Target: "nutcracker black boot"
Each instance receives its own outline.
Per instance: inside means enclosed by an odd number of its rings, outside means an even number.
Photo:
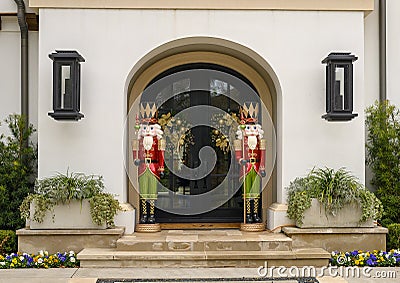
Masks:
[[[254,222],[253,221],[251,214],[251,204],[250,199],[246,199],[246,204],[245,202],[246,208],[246,224],[250,224]]]
[[[147,222],[148,217],[147,212],[147,201],[145,199],[141,199],[141,216],[139,222],[142,224],[148,223]]]
[[[148,221],[147,223],[151,224],[155,224],[156,220],[155,222],[155,217],[154,212],[155,214],[155,200],[150,200],[149,203],[150,207],[149,212],[149,216]]]
[[[253,210],[253,221],[256,223],[261,223],[262,221],[260,217],[259,216],[259,199],[257,198],[253,200],[253,205],[254,203]]]

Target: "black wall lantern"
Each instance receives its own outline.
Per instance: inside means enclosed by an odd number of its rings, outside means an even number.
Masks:
[[[62,51],[56,50],[56,53],[49,54],[49,58],[53,60],[53,111],[47,114],[56,120],[72,120],[77,121],[85,116],[80,113],[80,62],[85,62],[85,60],[77,51]]]
[[[327,64],[326,69],[326,113],[321,117],[329,121],[348,121],[359,115],[353,112],[353,62],[357,60],[358,58],[350,53],[331,53],[321,62]]]

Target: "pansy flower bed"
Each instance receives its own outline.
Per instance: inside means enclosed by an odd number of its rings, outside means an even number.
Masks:
[[[55,254],[48,255],[50,254],[46,251],[39,251],[38,254],[19,253],[15,253],[0,255],[0,269],[19,268],[56,268],[63,267],[68,268],[79,267],[79,262],[76,258],[76,255],[74,251],[66,252],[62,253],[58,252]]]
[[[355,250],[350,252],[340,252],[336,251],[332,252],[332,256],[330,260],[330,264],[334,266],[356,266],[385,267],[389,267],[400,266],[400,250],[380,251],[376,250],[370,251]]]

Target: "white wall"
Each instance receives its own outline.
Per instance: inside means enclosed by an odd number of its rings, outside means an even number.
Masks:
[[[400,1],[396,0],[387,0],[387,98],[395,105],[400,108],[400,87],[399,83],[400,73],[400,58],[399,54],[400,50]]]
[[[365,18],[365,22],[364,26],[365,30],[365,93],[365,106],[367,107],[373,104],[376,100],[379,100],[379,1],[375,1],[375,9]]]
[[[375,103],[375,101],[379,100],[380,85],[379,70],[379,0],[376,0],[374,6],[374,11],[369,14],[365,19],[364,24],[365,40],[364,38],[365,48],[365,108],[369,107]],[[371,182],[373,175],[369,167],[366,165],[365,180],[365,184],[369,189],[374,190],[373,185],[372,187]],[[366,138],[369,132],[366,129]]]
[[[3,120],[11,113],[20,113],[20,32],[16,16],[11,16],[9,17],[2,17],[2,30],[0,30],[0,120],[2,124],[0,128],[0,134],[3,133],[8,134],[9,132]],[[30,121],[37,129],[37,98],[38,76],[38,32],[29,32],[29,97],[30,109],[29,113],[30,117]],[[37,140],[35,136],[33,140]]]
[[[138,60],[157,46],[175,39],[192,36],[210,36],[230,40],[250,48],[265,58],[276,72],[282,87],[283,135],[282,182],[285,187],[295,177],[303,175],[314,166],[346,167],[364,181],[364,25],[362,12],[232,11],[179,11],[163,10],[155,11],[121,10],[45,9],[40,11],[39,90],[39,176],[51,175],[56,171],[65,172],[69,166],[70,171],[100,174],[104,176],[109,191],[120,194],[120,200],[125,200],[125,173],[123,165],[123,131],[126,108],[126,99],[124,91],[127,75]],[[58,122],[48,117],[47,112],[51,111],[51,61],[47,55],[57,49],[75,49],[87,60],[82,65],[82,75],[81,110],[86,116],[80,122]],[[325,67],[320,61],[332,51],[351,51],[360,58],[355,64],[354,91],[354,110],[360,116],[349,123],[330,123],[320,119],[325,110]],[[286,199],[282,188],[278,188],[278,202]]]
[[[387,46],[387,65],[386,69],[387,73],[387,98],[398,107],[400,107],[400,86],[397,79],[400,77],[400,58],[399,54],[400,46],[400,16],[400,1],[396,0],[386,0],[387,6],[386,10],[387,18],[386,24],[387,26],[386,42]],[[379,1],[375,0],[375,10],[365,18],[365,97],[367,106],[373,104],[375,100],[379,99],[379,15]]]

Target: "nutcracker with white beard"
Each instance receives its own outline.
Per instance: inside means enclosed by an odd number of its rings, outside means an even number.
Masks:
[[[140,224],[156,224],[155,214],[155,202],[157,199],[157,188],[160,177],[163,177],[164,173],[164,160],[165,142],[162,138],[163,132],[156,119],[157,111],[154,103],[151,107],[149,103],[145,103],[140,105],[141,124],[137,122],[135,127],[138,131],[138,139],[133,141],[132,147],[134,164],[138,167],[138,176],[140,196]]]
[[[257,124],[258,110],[258,103],[245,103],[241,110],[241,123],[238,127],[237,138],[234,142],[234,146],[236,158],[241,166],[240,177],[243,182],[243,192],[245,215],[244,224],[261,223],[262,221],[259,215],[259,205],[261,185],[262,178],[266,176],[265,167],[266,140],[262,138],[264,133],[260,124]]]

